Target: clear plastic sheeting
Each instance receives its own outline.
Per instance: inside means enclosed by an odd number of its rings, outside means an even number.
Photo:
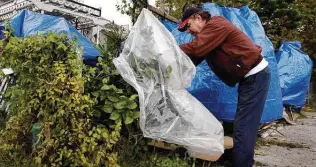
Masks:
[[[301,51],[301,42],[283,42],[276,56],[278,64],[279,73],[281,90],[282,90],[283,104],[288,105],[293,105],[297,107],[303,107],[306,101],[306,96],[308,89],[311,77],[312,69],[313,62],[311,60],[308,55]]]
[[[240,8],[221,7],[213,3],[206,3],[201,6],[206,11],[207,11],[213,16],[222,16],[229,20],[233,24],[242,30],[249,38],[263,49],[261,53],[268,62],[271,70],[271,79],[270,86],[261,121],[261,123],[274,121],[282,117],[283,106],[282,103],[282,97],[278,69],[274,51],[273,45],[266,35],[262,26],[259,18],[256,13],[248,8],[248,6],[244,6]],[[200,101],[215,115],[217,119],[225,121],[233,121],[236,113],[238,97],[237,89],[238,85],[232,88],[224,84],[210,69],[206,61],[204,61],[196,67],[196,74],[192,82],[191,87],[187,89],[190,93]],[[172,32],[172,33],[179,45],[180,44],[190,42],[193,38],[193,36],[185,32],[179,32],[176,27]]]
[[[208,155],[215,155],[222,154],[224,150],[223,143],[223,128],[220,122],[196,99],[185,89],[190,87],[191,81],[195,74],[195,67],[189,58],[181,51],[172,35],[149,10],[143,9],[130,33],[120,56],[113,61],[116,67],[123,78],[137,90],[139,96],[140,110],[140,126],[145,137],[185,146],[193,157],[195,153],[202,153]]]

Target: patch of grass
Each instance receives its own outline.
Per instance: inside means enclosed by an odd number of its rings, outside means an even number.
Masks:
[[[163,148],[157,148],[152,146],[148,146],[148,140],[144,138],[134,141],[138,138],[124,138],[122,137],[116,149],[118,150],[118,164],[122,167],[190,167],[193,159],[187,158],[189,157],[184,157],[180,154],[178,149],[174,151],[162,149]]]
[[[302,111],[307,112],[316,112],[316,102],[312,102],[308,105],[305,105],[302,109]]]
[[[300,112],[302,113],[297,113],[299,114],[297,118],[298,119],[304,119],[309,118],[303,113],[305,112]]]
[[[288,148],[310,148],[300,143],[289,142],[287,141],[274,140],[268,139],[270,140],[260,138],[257,140],[256,147],[257,148],[259,148],[261,146],[267,146],[272,145]]]
[[[261,162],[257,161],[255,161],[255,166],[261,167],[266,166],[267,166],[267,165]]]
[[[313,108],[309,107],[304,107],[303,109],[302,107],[302,112],[315,112],[315,110]]]

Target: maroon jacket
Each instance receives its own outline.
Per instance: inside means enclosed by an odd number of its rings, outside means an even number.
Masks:
[[[262,48],[258,46],[253,43],[243,32],[223,17],[219,16],[215,16],[210,19],[200,33],[189,43],[183,44],[179,46],[192,60],[196,65],[205,59],[212,70],[221,80],[229,86],[233,86],[237,83],[253,68],[260,63],[263,58],[261,55]]]

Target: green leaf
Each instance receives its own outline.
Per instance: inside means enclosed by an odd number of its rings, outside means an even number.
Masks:
[[[108,79],[106,78],[105,77],[102,81],[103,84],[107,84],[108,83]]]
[[[87,150],[86,146],[82,145],[84,146],[81,146],[81,149],[84,154]]]
[[[120,99],[118,97],[111,95],[107,95],[107,98],[112,102],[118,102]]]
[[[117,89],[116,93],[121,94],[123,93],[123,90],[121,89]]]
[[[40,64],[42,64],[45,60],[43,57],[40,59]]]
[[[117,91],[117,90],[116,86],[112,84],[111,86],[110,84],[110,89],[115,90],[113,91]]]
[[[122,120],[120,116],[116,121],[115,119],[115,124],[121,124],[121,123]]]
[[[111,101],[105,100],[104,103],[106,105],[113,105],[113,102]]]
[[[140,117],[140,112],[138,110],[137,112],[133,112],[133,118],[135,119]]]
[[[103,85],[101,88],[101,90],[110,90],[112,88],[108,85]]]
[[[101,116],[101,112],[99,111],[94,111],[93,115],[96,117],[100,117]]]
[[[127,110],[122,109],[118,109],[117,112],[122,113],[126,111]]]
[[[130,99],[123,95],[118,97],[120,98],[118,99],[120,99],[125,101]]]
[[[116,103],[115,102],[114,107],[119,110],[125,108],[126,107],[126,103],[128,102],[125,101],[121,101]]]
[[[139,95],[135,94],[129,97],[131,98],[128,99],[132,100],[135,100],[138,96]]]
[[[107,132],[103,132],[102,135],[103,138],[108,139],[109,138],[109,134]]]
[[[89,106],[88,105],[83,105],[80,107],[80,110],[84,110],[85,108],[89,108]],[[65,111],[63,110],[63,111]],[[63,113],[64,113],[64,112]]]
[[[102,102],[104,100],[108,97],[106,95],[102,95],[100,98]]]
[[[167,68],[167,73],[169,73],[169,75],[172,71],[172,67],[169,65]]]
[[[133,122],[133,118],[132,118],[128,116],[126,116],[124,122],[126,125],[132,123]]]
[[[136,109],[138,105],[136,104],[138,103],[134,102],[128,105],[128,109]]]
[[[113,111],[113,105],[106,105],[103,107],[103,111],[106,113],[112,113]]]
[[[117,143],[116,142],[114,139],[110,139],[110,143],[113,144]]]
[[[112,112],[110,116],[110,119],[113,120],[117,120],[120,116],[121,115],[117,112]]]
[[[41,157],[37,157],[36,156],[35,161],[37,164],[41,164],[42,160]]]
[[[100,95],[99,91],[94,91],[96,92],[92,92],[91,94],[96,97],[99,97],[99,93]]]

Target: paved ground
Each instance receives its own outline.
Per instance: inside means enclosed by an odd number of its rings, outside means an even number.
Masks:
[[[279,167],[316,167],[316,112],[307,112],[303,114],[305,114],[307,118],[300,119],[297,121],[297,125],[286,126],[282,127],[279,131],[281,133],[275,133],[275,135],[270,136],[263,140],[259,141],[260,145],[255,154],[256,166]]]

